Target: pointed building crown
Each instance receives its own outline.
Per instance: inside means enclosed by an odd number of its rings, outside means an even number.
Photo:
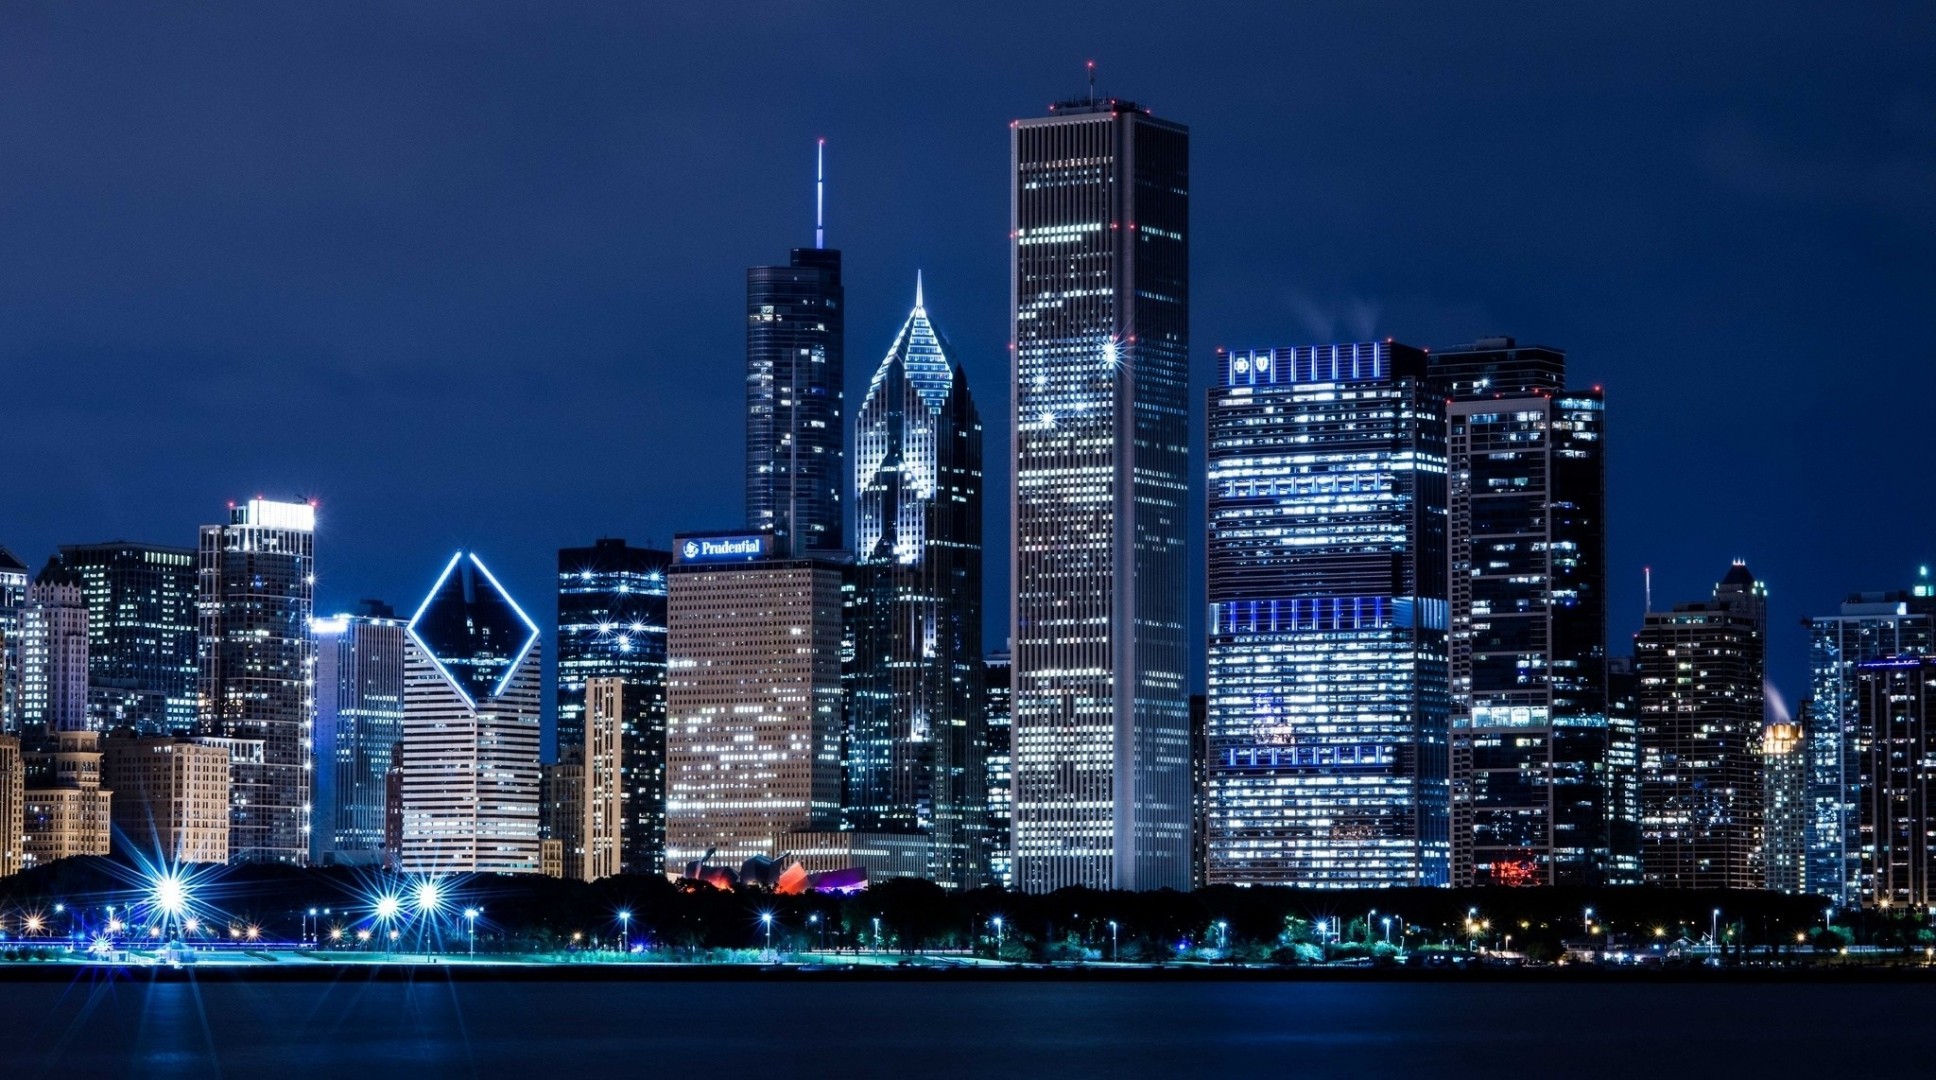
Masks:
[[[538,627],[516,604],[475,553],[461,552],[454,555],[407,627],[407,633],[472,705],[500,694],[538,638]]]
[[[898,362],[928,408],[938,412],[945,404],[953,379],[949,350],[934,328],[925,310],[924,289],[921,275],[918,270],[914,305],[904,324],[870,382],[870,396],[883,383],[890,368]]]

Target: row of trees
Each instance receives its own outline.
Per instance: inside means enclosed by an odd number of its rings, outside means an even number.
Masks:
[[[404,899],[396,919],[409,925],[411,942],[468,948],[473,920],[478,951],[631,950],[697,957],[738,949],[800,954],[854,950],[969,953],[1018,960],[1163,960],[1180,957],[1291,962],[1329,956],[1476,947],[1557,958],[1567,941],[1612,938],[1645,947],[1718,938],[1727,947],[1791,946],[1800,941],[1914,946],[1931,940],[1927,911],[1842,915],[1830,923],[1822,899],[1757,892],[1700,892],[1639,888],[1305,890],[1232,887],[1141,893],[1072,889],[1034,896],[991,889],[952,894],[923,881],[884,881],[855,896],[775,895],[751,888],[734,892],[650,876],[622,876],[590,884],[534,877],[479,876],[439,879],[432,912],[410,903],[419,878],[335,869],[237,865],[193,874],[192,906],[209,920],[256,927],[263,942],[313,941],[324,947],[356,947],[356,929],[371,927],[383,894]],[[51,933],[108,906],[136,903],[147,884],[138,869],[106,859],[75,859],[0,880],[0,927],[17,939],[28,912]],[[73,915],[58,926],[48,913],[58,906]]]

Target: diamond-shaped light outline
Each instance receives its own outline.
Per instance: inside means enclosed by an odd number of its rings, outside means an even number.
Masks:
[[[455,679],[438,655],[417,632],[418,623],[430,604],[440,593],[450,575],[467,555],[472,563],[524,623],[529,631],[527,638],[491,692],[492,699],[500,696],[540,636],[539,628],[475,553],[460,550],[454,554],[406,626],[406,632],[430,660],[449,685],[458,692],[469,707],[476,709],[478,705],[459,680]]]

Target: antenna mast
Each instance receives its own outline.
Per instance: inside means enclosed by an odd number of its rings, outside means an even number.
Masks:
[[[816,249],[824,248],[824,150],[825,138],[817,140],[816,173],[816,211],[815,244]]]
[[[1644,583],[1644,594],[1645,610],[1643,614],[1648,614],[1652,613],[1651,566],[1643,567]]]
[[[1096,99],[1096,88],[1095,84],[1096,76],[1096,65],[1095,61],[1091,60],[1087,62],[1087,69],[1089,89],[1089,105],[1094,106]]]

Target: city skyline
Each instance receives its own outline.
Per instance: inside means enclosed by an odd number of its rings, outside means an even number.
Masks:
[[[1609,538],[1609,639],[1620,644],[1640,625],[1640,567],[1653,566],[1659,595],[1699,595],[1714,559],[1747,558],[1774,583],[1770,675],[1792,704],[1806,686],[1806,642],[1786,629],[1855,591],[1893,588],[1925,558],[1932,510],[1904,504],[1857,524],[1809,491],[1875,502],[1900,486],[1916,435],[1897,404],[1926,397],[1931,371],[1907,360],[1932,278],[1910,251],[1932,222],[1889,181],[1929,164],[1915,36],[1879,32],[1876,12],[1841,12],[1836,34],[1793,12],[1753,19],[1764,47],[1712,66],[1738,19],[1718,9],[1675,20],[1677,44],[1613,34],[1597,15],[1446,14],[1395,25],[1316,12],[1187,25],[1161,42],[1133,27],[1064,26],[1004,48],[982,74],[987,39],[938,34],[916,55],[886,47],[906,32],[835,19],[733,36],[734,63],[697,24],[587,15],[556,30],[586,46],[578,67],[628,80],[638,63],[597,40],[639,41],[673,65],[618,101],[529,57],[465,98],[431,87],[396,117],[362,93],[311,99],[319,62],[272,13],[238,13],[292,65],[272,75],[226,45],[136,13],[112,28],[49,17],[5,46],[48,56],[103,50],[112,77],[140,77],[169,150],[116,124],[108,83],[70,84],[59,71],[24,87],[2,130],[19,147],[21,250],[68,253],[12,272],[0,351],[24,386],[78,376],[98,391],[25,416],[0,439],[9,459],[27,461],[2,542],[34,568],[59,545],[116,538],[187,547],[206,506],[253,493],[315,495],[330,546],[319,570],[322,609],[415,591],[406,563],[481,543],[546,626],[548,550],[602,534],[663,545],[676,530],[739,518],[738,455],[713,438],[743,397],[743,270],[813,241],[813,140],[828,138],[827,233],[845,250],[854,347],[871,356],[917,268],[951,301],[951,331],[974,386],[1000,386],[1005,366],[1002,170],[987,163],[1004,123],[1082,88],[1082,60],[1097,58],[1099,87],[1133,94],[1204,134],[1197,171],[1222,180],[1198,195],[1193,385],[1206,385],[1214,346],[1389,336],[1434,347],[1500,332],[1568,348],[1578,385],[1605,384],[1622,452],[1609,462],[1610,506],[1622,516],[1653,506],[1672,533],[1617,528]],[[425,404],[455,378],[465,396],[510,389],[528,460],[462,442]],[[504,214],[557,224],[562,238],[520,226],[500,238],[514,259],[459,243],[462,262],[412,253],[404,238],[462,237],[424,190],[454,194],[464,222]],[[1317,45],[1313,62],[1236,100],[1219,74],[1288,35]],[[1866,357],[1903,391],[1874,400],[1864,381],[1823,378],[1809,395],[1783,394],[1754,376],[1770,369],[1803,379],[1821,356]],[[1559,74],[1541,103],[1505,100],[1495,72],[1590,42],[1598,63]],[[990,461],[988,646],[1006,623],[1006,461]],[[756,66],[777,78],[775,102],[721,143],[699,122],[735,100],[726,72]],[[120,154],[71,193],[50,140],[105,121]],[[1767,433],[1799,426],[1871,446],[1881,467],[1846,475]],[[265,356],[275,388],[316,405],[282,425],[245,426],[239,395]],[[289,171],[296,162],[317,180],[222,202],[184,179]],[[885,108],[919,65],[975,78],[912,114]],[[577,121],[556,133],[529,133],[514,110],[530,82]],[[1356,94],[1341,57],[1376,45],[1403,75]],[[283,86],[225,121],[194,106],[222,86]],[[1372,176],[1340,164],[1395,143],[1434,167]],[[417,147],[418,125],[442,110],[499,123]],[[340,161],[316,157],[309,136],[373,118]],[[619,502],[592,497],[607,471],[575,468],[583,454],[604,458],[620,437]],[[540,159],[576,162],[580,197],[529,182]],[[232,149],[216,124],[266,117],[262,151]],[[1718,490],[1671,466],[1708,459],[1737,479]],[[412,88],[433,75],[359,53],[357,60]],[[349,231],[333,239],[270,228],[290,214]],[[1712,385],[1735,387],[1734,405],[1716,418],[1693,404]],[[105,423],[101,436],[44,453],[73,422]],[[1289,202],[1246,184],[1244,175],[1272,175],[1296,186]],[[1536,153],[1546,166],[1523,177],[1490,163]],[[385,298],[354,313],[331,296],[365,297],[364,273]],[[136,194],[177,200],[184,214],[152,214]],[[990,409],[989,444],[1005,443],[1007,420]],[[610,157],[573,151],[616,132]],[[505,519],[479,510],[509,498],[524,512]],[[75,198],[116,210],[82,223]],[[1445,135],[1470,117],[1482,139]],[[532,157],[497,155],[530,136]],[[452,477],[435,492],[406,477]],[[379,163],[401,144],[401,170]]]

